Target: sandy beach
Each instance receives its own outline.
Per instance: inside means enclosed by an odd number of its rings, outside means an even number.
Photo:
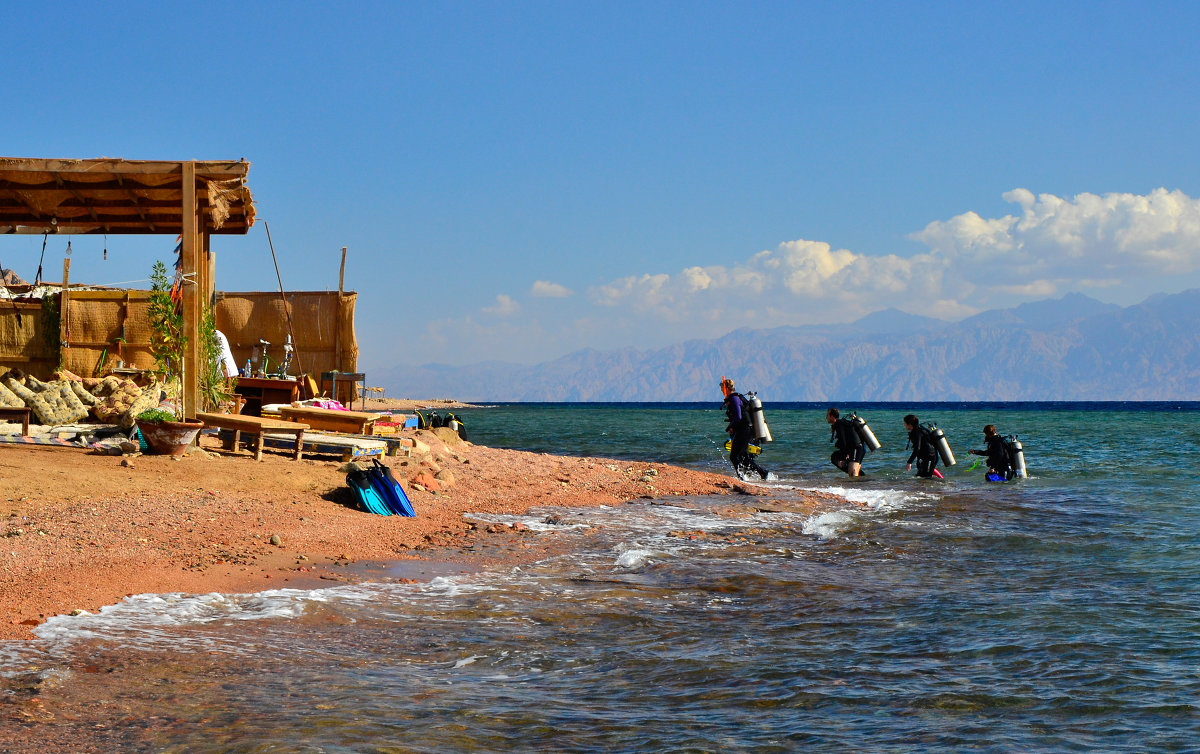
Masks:
[[[199,450],[179,460],[149,454],[130,457],[99,455],[80,447],[0,446],[2,562],[0,638],[28,638],[32,628],[51,616],[81,610],[92,612],[132,594],[152,592],[250,592],[279,587],[303,588],[368,577],[371,563],[416,559],[451,561],[465,569],[537,557],[554,544],[527,531],[499,525],[477,526],[464,513],[523,513],[535,507],[616,505],[630,500],[700,494],[762,493],[725,476],[665,465],[509,451],[460,442],[450,430],[408,430],[430,448],[428,453],[385,459],[408,489],[418,518],[379,517],[356,509],[340,460],[317,456],[294,462],[283,452],[268,452],[256,463],[248,452],[222,451],[216,437],[203,435]],[[408,483],[420,473],[441,475],[438,491],[417,489]],[[404,401],[374,401],[369,408],[411,409]]]

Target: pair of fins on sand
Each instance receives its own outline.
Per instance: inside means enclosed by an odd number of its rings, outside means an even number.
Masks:
[[[376,459],[372,459],[373,467],[352,471],[347,474],[347,483],[353,492],[362,509],[380,515],[396,515],[410,517],[416,517],[415,512],[403,488],[393,475],[391,469]]]

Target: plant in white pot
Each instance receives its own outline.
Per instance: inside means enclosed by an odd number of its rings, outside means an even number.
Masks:
[[[165,265],[160,261],[156,261],[151,274],[151,291],[149,299],[149,319],[152,330],[150,348],[155,361],[154,370],[156,376],[166,380],[182,380],[185,350],[188,344],[188,335],[184,332],[183,317],[172,297]],[[182,456],[204,426],[202,422],[184,420],[181,401],[175,401],[173,412],[158,408],[147,410],[136,416],[137,425],[152,453]]]

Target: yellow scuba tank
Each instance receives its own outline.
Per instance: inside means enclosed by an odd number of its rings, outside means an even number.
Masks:
[[[762,450],[761,446],[754,444],[749,444],[746,449],[750,455],[757,455],[761,454]],[[725,450],[731,452],[732,450],[732,440],[726,440],[724,447]]]
[[[756,438],[762,442],[774,442],[769,429],[765,420],[762,403],[755,392],[750,392],[746,394],[751,423]]]

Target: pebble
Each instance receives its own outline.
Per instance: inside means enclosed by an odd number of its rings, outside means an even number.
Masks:
[[[123,458],[121,462],[121,466],[129,468],[135,468],[133,462],[128,458]]]
[[[272,534],[269,540],[270,545],[279,546],[282,544],[282,540],[278,534]]]

